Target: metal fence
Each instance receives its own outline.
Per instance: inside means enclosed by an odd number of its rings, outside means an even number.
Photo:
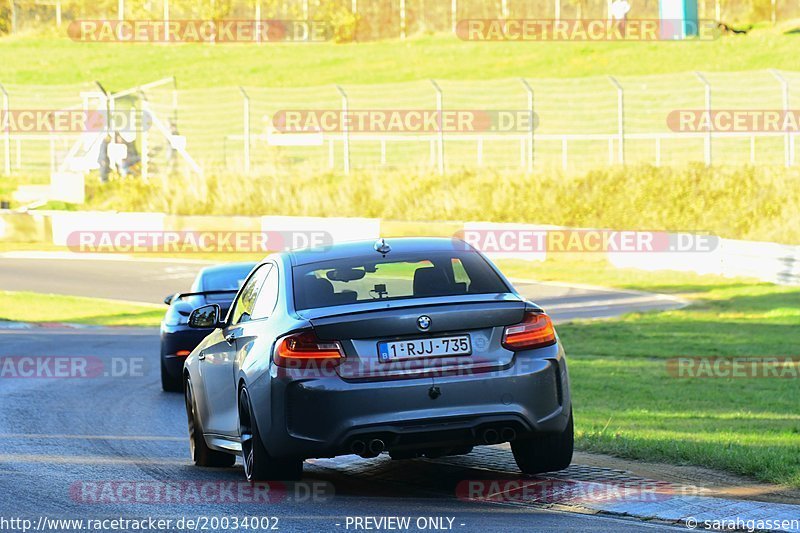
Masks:
[[[404,37],[418,33],[454,31],[457,20],[480,18],[527,18],[552,19],[609,18],[610,0],[229,0],[96,0],[91,2],[83,0],[10,0],[7,22],[0,21],[0,32],[5,25],[10,33],[53,28],[57,29],[73,20],[88,19],[128,20],[139,19],[172,20],[206,18],[225,19],[333,19],[346,12],[356,15],[358,22],[356,36],[358,40]],[[699,16],[703,19],[711,19],[734,23],[789,20],[800,16],[800,6],[795,0],[699,0]],[[654,19],[658,17],[658,0],[640,0],[635,2],[629,17]]]
[[[401,84],[283,89],[245,88],[238,93],[238,106],[232,91],[218,90],[213,100],[225,108],[225,129],[241,128],[240,132],[228,133],[223,140],[224,164],[252,171],[276,171],[280,167],[309,165],[333,169],[418,166],[440,171],[483,167],[579,171],[608,165],[645,162],[659,166],[699,161],[708,164],[794,165],[795,134],[780,132],[689,133],[672,131],[667,125],[667,116],[676,109],[775,110],[789,109],[791,95],[800,89],[800,73],[755,71],[738,73],[697,73],[628,77],[597,77],[574,79],[520,79],[485,81],[428,80]],[[323,136],[317,146],[273,146],[276,136],[270,134],[270,120],[279,109],[357,109],[532,110],[539,120],[534,132],[499,133],[495,132],[413,134],[367,133],[341,133]],[[188,91],[182,102],[208,98],[206,91]],[[214,139],[206,137],[201,141],[211,148]]]
[[[180,136],[187,155],[178,166],[197,165],[197,170],[208,172],[226,171],[248,174],[294,174],[305,171],[346,173],[361,169],[425,169],[431,172],[449,172],[461,169],[497,168],[523,172],[556,171],[567,173],[620,164],[676,165],[691,162],[719,165],[753,164],[795,166],[796,133],[783,131],[677,132],[667,126],[667,118],[674,110],[787,110],[800,92],[800,72],[762,70],[726,73],[684,73],[664,75],[542,79],[534,78],[481,81],[430,80],[380,85],[354,85],[289,88],[237,87],[180,90],[170,81],[147,85],[112,95],[117,103],[151,111],[162,125],[142,133],[137,141],[144,154],[152,153],[151,174],[158,175],[173,167],[163,158],[170,151],[170,134]],[[339,131],[301,137],[300,142],[287,142],[274,131],[273,118],[281,110],[533,110],[539,122],[535,130],[506,133],[493,131],[404,133]],[[32,135],[3,132],[1,153],[5,172],[45,179],[75,141],[76,135]],[[98,93],[97,84],[78,86],[5,86],[4,107],[12,109],[35,109],[74,106]]]

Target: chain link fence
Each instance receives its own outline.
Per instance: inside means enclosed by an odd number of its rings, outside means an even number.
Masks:
[[[422,81],[392,85],[303,88],[299,90],[247,88],[239,94],[239,117],[233,91],[217,90],[213,99],[224,107],[226,135],[223,165],[259,172],[306,166],[341,171],[350,168],[402,167],[413,166],[452,171],[461,168],[497,168],[531,170],[583,171],[608,165],[646,163],[657,165],[675,165],[684,163],[794,165],[795,134],[778,132],[742,131],[713,133],[676,131],[668,126],[668,116],[678,110],[787,110],[790,95],[800,90],[800,73],[765,71],[749,72],[704,74],[694,73],[628,77],[592,77],[576,79],[521,79],[482,81]],[[340,132],[320,137],[318,146],[275,146],[270,131],[271,118],[284,109],[311,109],[390,110],[437,109],[437,91],[442,91],[440,104],[443,110],[533,110],[538,122],[534,131],[414,134]],[[207,134],[196,141],[212,148],[213,138]],[[197,102],[205,91],[188,91]]]
[[[795,95],[800,95],[800,72],[765,70],[727,73],[683,73],[666,75],[540,79],[533,78],[484,81],[426,80],[393,84],[325,86],[296,88],[235,87],[180,90],[172,78],[107,96],[118,109],[131,108],[153,115],[148,128],[139,133],[136,142],[143,159],[145,177],[174,174],[178,170],[251,174],[346,173],[360,169],[419,169],[432,172],[456,172],[460,169],[503,169],[526,172],[552,171],[569,173],[622,164],[678,165],[693,162],[720,165],[795,165],[796,131],[745,130],[725,132],[676,131],[667,122],[677,110],[788,111]],[[524,114],[533,109],[537,126],[531,129],[411,132],[336,130],[309,134],[286,134],[276,130],[275,118],[288,110],[341,113],[368,110],[383,112],[468,110],[481,113],[512,111]],[[46,180],[80,136],[76,134],[33,134],[3,132],[0,141],[3,169],[17,175]],[[102,108],[106,106],[100,84],[61,86],[4,85],[4,106],[10,109]]]

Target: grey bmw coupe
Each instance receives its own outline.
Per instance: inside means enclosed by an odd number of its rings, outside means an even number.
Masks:
[[[248,480],[295,479],[301,475],[304,459],[352,454],[368,458],[387,452],[393,459],[468,454],[475,446],[509,442],[518,466],[524,474],[561,470],[570,465],[573,449],[573,425],[569,381],[564,351],[551,321],[541,308],[523,298],[485,256],[460,240],[433,238],[405,238],[342,244],[270,255],[251,271],[224,318],[215,303],[192,311],[189,322],[192,327],[214,329],[185,360],[183,379],[192,460],[199,466],[232,466],[240,453]]]

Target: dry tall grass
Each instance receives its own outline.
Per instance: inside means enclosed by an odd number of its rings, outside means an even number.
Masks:
[[[218,174],[200,178],[176,178],[167,182],[116,181],[104,186],[94,182],[88,186],[89,207],[127,211],[153,211],[180,214],[346,216],[361,216],[414,221],[486,221],[540,223],[580,227],[709,231],[725,237],[800,244],[800,172],[793,170],[749,167],[709,168],[697,165],[680,168],[659,168],[648,166],[610,168],[570,177],[555,174],[527,176],[485,172],[480,174],[465,172],[440,176],[425,172],[410,173],[377,171],[352,175],[299,175],[289,179],[268,176],[252,177]]]

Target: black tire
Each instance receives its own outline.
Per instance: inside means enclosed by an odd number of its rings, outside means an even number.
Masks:
[[[200,424],[195,401],[194,402],[193,391],[190,379],[186,377],[184,392],[187,415],[191,457],[195,465],[205,467],[231,467],[235,464],[236,456],[231,454],[214,450],[208,447],[203,435],[202,427]]]
[[[161,378],[162,390],[165,392],[182,392],[182,380],[178,377],[174,377],[169,374],[163,355],[161,356]]]
[[[567,427],[560,433],[544,433],[518,438],[511,443],[511,448],[516,462],[521,471],[526,474],[535,474],[565,470],[570,464],[573,456],[574,440],[574,432],[572,411],[570,411]]]
[[[244,469],[247,480],[251,482],[260,482],[274,480],[298,480],[302,477],[303,459],[290,458],[280,459],[271,457],[264,446],[254,417],[249,396],[246,387],[241,387],[239,395],[239,421]]]

